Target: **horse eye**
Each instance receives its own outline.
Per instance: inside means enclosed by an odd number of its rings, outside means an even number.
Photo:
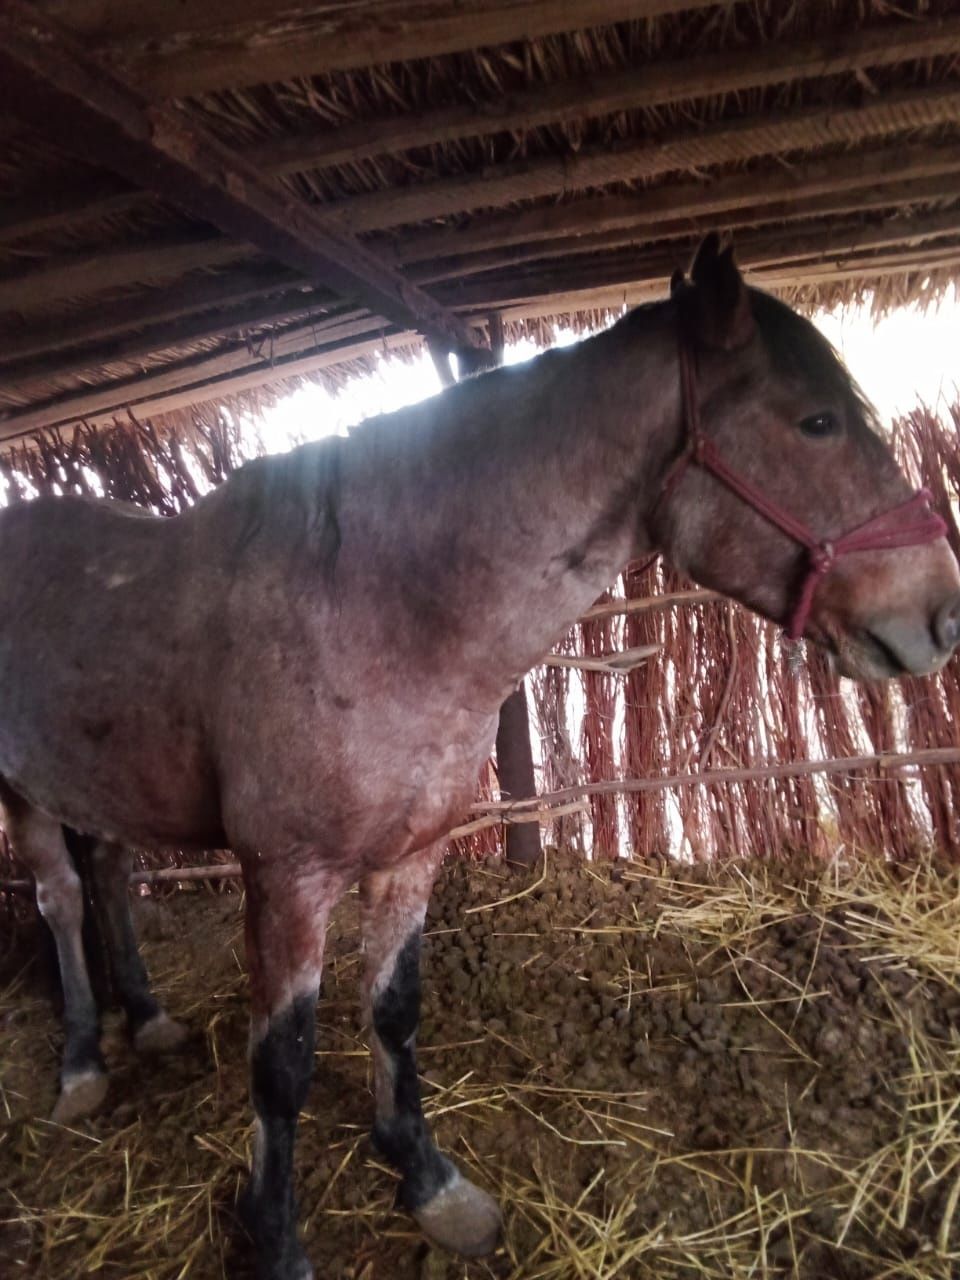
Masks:
[[[799,428],[805,435],[816,438],[822,438],[837,433],[839,429],[839,424],[835,415],[828,411],[808,416],[800,421]]]

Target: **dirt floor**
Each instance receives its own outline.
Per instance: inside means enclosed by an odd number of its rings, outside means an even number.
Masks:
[[[370,1151],[369,1061],[357,1015],[356,899],[347,899],[331,927],[314,1088],[299,1132],[298,1163],[306,1241],[320,1280],[545,1280],[775,1277],[944,1280],[960,1274],[960,906],[958,874],[925,865],[911,869],[770,864],[682,870],[644,863],[592,866],[551,856],[540,882],[518,881],[496,863],[451,866],[438,887],[428,920],[421,1058],[429,1112],[442,1145],[503,1201],[507,1227],[504,1249],[486,1263],[463,1264],[429,1249],[393,1205],[394,1182]],[[196,1035],[181,1057],[159,1065],[135,1059],[115,1018],[108,1019],[105,1048],[113,1073],[108,1105],[98,1118],[67,1131],[45,1120],[54,1100],[59,1027],[30,970],[0,992],[0,1276],[52,1280],[97,1276],[137,1280],[244,1280],[252,1274],[231,1214],[251,1138],[245,1074],[246,1023],[239,895],[198,891],[147,903],[141,913],[147,958],[172,1014],[190,1021]]]

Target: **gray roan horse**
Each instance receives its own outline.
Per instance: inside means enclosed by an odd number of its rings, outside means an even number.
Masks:
[[[300,1280],[313,1274],[297,1237],[292,1175],[295,1128],[313,1067],[315,1012],[327,914],[348,885],[359,880],[376,1087],[375,1142],[401,1174],[400,1197],[431,1238],[468,1256],[491,1250],[500,1235],[498,1206],[436,1150],[422,1116],[415,1063],[420,929],[445,835],[469,804],[506,695],[633,557],[660,550],[673,565],[777,622],[795,621],[802,596],[804,635],[832,651],[843,674],[866,679],[939,670],[958,641],[960,576],[939,524],[898,471],[840,360],[812,326],[773,298],[745,287],[729,252],[710,236],[669,300],[637,309],[605,333],[521,368],[489,372],[353,433],[249,464],[179,518],[158,520],[85,498],[46,499],[5,509],[0,520],[0,772],[8,835],[36,879],[38,902],[57,940],[66,1004],[66,1042],[57,1117],[71,1120],[100,1102],[106,1087],[95,1008],[80,942],[82,893],[64,841],[64,827],[97,838],[96,872],[112,923],[107,932],[136,1044],[169,1047],[181,1035],[150,994],[129,921],[125,888],[128,846],[233,847],[244,867],[252,1021],[250,1058],[256,1126],[252,1171],[243,1204],[263,1280]]]

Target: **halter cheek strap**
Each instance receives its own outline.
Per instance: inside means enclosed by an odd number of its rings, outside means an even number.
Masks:
[[[681,338],[679,349],[680,374],[686,445],[667,473],[661,489],[660,502],[668,498],[688,468],[693,465],[703,467],[767,520],[808,550],[808,568],[787,626],[787,634],[791,640],[798,640],[805,631],[817,586],[840,556],[861,551],[891,549],[925,544],[945,535],[947,531],[944,521],[930,509],[931,493],[922,488],[905,501],[831,540],[820,539],[808,526],[772,501],[751,482],[726,464],[715,445],[702,431],[694,358],[690,346]]]

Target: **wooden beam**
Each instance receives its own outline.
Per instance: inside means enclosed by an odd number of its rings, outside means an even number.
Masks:
[[[309,316],[318,331],[331,320],[332,307],[329,296],[301,291],[252,302],[240,307],[214,313],[206,312],[143,328],[108,341],[63,352],[45,353],[26,360],[8,360],[0,343],[0,392],[8,385],[20,389],[32,381],[45,381],[86,370],[97,370],[118,362],[126,362],[218,336],[283,324]]]
[[[943,145],[882,146],[789,166],[777,164],[743,175],[665,183],[629,195],[587,196],[573,202],[540,206],[521,212],[477,217],[461,228],[450,227],[409,233],[393,240],[396,259],[406,266],[418,262],[470,255],[536,241],[594,235],[627,227],[660,226],[665,219],[707,217],[743,208],[793,202],[836,193],[867,192],[874,186],[897,181],[911,182],[960,172],[960,142]]]
[[[369,339],[388,330],[388,322],[382,317],[351,313],[349,317],[334,317],[325,322],[296,326],[277,334],[258,359],[244,340],[212,353],[206,352],[169,363],[151,371],[114,380],[98,386],[59,394],[41,403],[0,414],[0,438],[40,428],[121,411],[128,406],[135,407],[172,392],[225,379],[237,374],[256,374],[261,384],[282,379],[284,366],[306,354],[338,353],[338,359],[350,359],[339,355],[346,345]]]
[[[179,275],[197,268],[209,268],[253,257],[254,252],[249,245],[208,233],[189,233],[134,245],[56,257],[39,267],[0,279],[0,311],[11,310],[29,313],[60,299],[127,287],[137,283]]]
[[[629,794],[688,786],[727,785],[732,783],[765,782],[812,775],[836,775],[876,769],[882,778],[887,771],[910,767],[927,767],[960,764],[960,748],[946,747],[922,749],[910,752],[798,761],[774,762],[761,766],[707,770],[694,773],[623,779],[580,784],[512,803],[485,801],[471,808],[508,812],[514,808],[520,811],[563,802],[583,796]]]
[[[348,338],[307,354],[295,353],[281,360],[265,360],[254,366],[242,367],[232,374],[223,374],[198,383],[192,383],[136,401],[128,400],[103,409],[82,414],[82,420],[91,425],[106,426],[125,414],[127,407],[133,407],[140,417],[155,417],[206,402],[217,401],[260,387],[287,379],[307,376],[321,370],[382,352],[417,346],[422,337],[414,331],[387,330],[365,339]],[[8,441],[30,435],[47,426],[64,424],[66,436],[78,420],[73,414],[54,420],[44,412],[32,410],[0,421],[0,441]]]
[[[662,138],[583,151],[571,156],[554,156],[493,166],[478,174],[437,179],[405,187],[352,196],[330,205],[329,220],[362,232],[425,221],[481,208],[490,209],[525,200],[556,196],[627,181],[649,180],[672,173],[741,162],[793,151],[810,151],[837,143],[858,144],[908,131],[960,122],[960,87],[949,84],[888,95],[860,106],[808,108],[787,113],[765,113],[716,124],[676,130]]]
[[[652,107],[816,77],[822,77],[960,52],[960,19],[884,23],[858,31],[759,49],[728,51],[682,59],[658,60],[628,71],[566,80],[504,94],[489,102],[459,104],[430,111],[350,122],[336,127],[315,128],[253,146],[248,155],[275,175],[323,168],[386,154],[502,132],[527,131],[548,125],[567,124],[587,118]]]
[[[952,200],[957,194],[958,173],[954,172],[938,178],[872,186],[862,191],[850,191],[818,197],[812,200],[788,200],[766,206],[735,208],[725,214],[709,213],[704,216],[665,218],[652,225],[643,224],[600,233],[540,241],[484,253],[442,260],[434,266],[422,265],[411,272],[420,283],[432,285],[445,280],[458,280],[495,270],[516,269],[526,263],[584,255],[597,255],[609,250],[634,246],[645,249],[654,243],[659,246],[670,240],[689,240],[712,231],[730,232],[739,240],[743,228],[756,228],[765,223],[779,224],[866,212],[879,209],[887,211],[944,199]]]
[[[583,312],[615,311],[663,297],[669,281],[669,273],[620,271],[617,279],[602,283],[553,278],[549,287],[528,290],[525,297],[502,288],[495,304],[502,307],[504,319],[508,324],[543,317],[559,318]],[[756,270],[746,267],[748,282],[759,287],[774,289],[845,284],[855,282],[867,284],[900,276],[942,271],[956,273],[960,268],[960,243],[939,248],[901,253],[884,253],[851,258],[841,264],[796,264],[781,270],[770,268]]]
[[[44,190],[31,193],[21,199],[0,203],[0,245],[11,243],[27,236],[54,231],[98,218],[127,213],[151,199],[145,193],[133,190],[126,184],[111,178],[79,183],[74,181],[54,183]]]
[[[527,130],[546,125],[762,86],[947,54],[960,50],[960,18],[885,24],[856,32],[744,53],[730,51],[687,59],[675,59],[608,75],[575,79],[507,94],[485,104],[461,104],[432,111],[351,122],[338,127],[312,130],[248,147],[247,158],[273,175],[352,162],[362,158],[502,131]],[[59,190],[0,209],[0,243],[112,213],[127,212],[149,197],[106,181],[87,190]],[[181,22],[192,13],[210,17],[207,4],[182,13]],[[65,9],[67,22],[80,17],[72,0]],[[141,7],[122,4],[123,14],[138,15]],[[45,7],[59,14],[65,5],[48,3]],[[93,10],[103,11],[101,0],[94,0]]]
[[[681,11],[710,7],[726,0],[472,0],[469,4],[449,2],[426,4],[412,0],[376,5],[349,6],[305,21],[301,12],[294,23],[275,23],[275,6],[270,4],[230,6],[229,0],[216,0],[211,15],[223,10],[223,20],[203,24],[209,29],[164,47],[163,39],[179,29],[178,18],[158,16],[148,46],[137,48],[130,40],[129,23],[139,19],[127,16],[126,45],[105,51],[153,97],[186,97],[218,90],[421,58],[534,39],[629,20],[645,20]],[[112,39],[103,24],[84,33],[99,42]],[[118,7],[144,16],[152,6],[143,2],[123,5]],[[257,30],[257,24],[273,24],[274,30]],[[69,22],[71,5],[61,15]]]
[[[960,236],[960,210],[919,219],[891,219],[877,227],[848,226],[823,228],[819,223],[793,231],[776,229],[736,239],[737,261],[754,273],[770,274],[779,283],[789,283],[805,257],[817,260],[802,267],[807,272],[813,264],[820,271],[828,260],[838,261],[839,270],[852,263],[857,255],[889,251],[898,261],[904,254],[913,262],[954,257],[956,245],[946,246],[946,253],[925,241]],[[558,262],[534,271],[512,271],[505,277],[491,277],[463,285],[447,285],[439,291],[449,305],[474,313],[494,306],[510,308],[557,294],[604,292],[609,296],[637,285],[650,286],[668,279],[675,268],[688,262],[698,242],[696,236],[687,243],[640,253],[628,252],[585,263],[579,259]],[[552,314],[541,302],[539,314]]]
[[[230,150],[178,108],[148,107],[134,90],[107,75],[74,41],[21,0],[5,0],[0,10],[0,104],[56,135],[60,145],[171,202],[298,271],[406,327],[418,327],[457,346],[474,346],[473,331],[357,241],[349,230],[330,227],[313,208],[268,182],[240,153]]]
[[[60,320],[45,318],[36,328],[3,333],[0,337],[0,355],[8,363],[104,340],[121,334],[221,307],[267,299],[279,293],[307,287],[291,273],[283,268],[233,269],[222,274],[186,278],[167,288],[150,289],[130,299],[91,307],[78,318],[73,316]]]

